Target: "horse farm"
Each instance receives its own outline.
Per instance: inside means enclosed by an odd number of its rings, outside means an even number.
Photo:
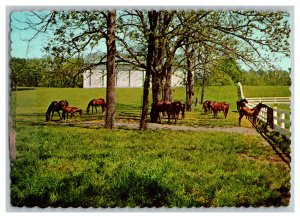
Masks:
[[[11,92],[11,111],[16,145],[15,158],[11,166],[11,184],[10,197],[13,206],[42,207],[171,207],[234,207],[289,206],[291,194],[290,153],[291,148],[275,137],[263,137],[258,127],[253,127],[250,121],[243,116],[239,127],[239,114],[235,105],[238,98],[236,85],[229,86],[208,86],[205,99],[220,102],[226,102],[230,105],[226,119],[222,111],[215,113],[205,113],[202,105],[194,106],[191,112],[186,111],[183,120],[180,114],[176,125],[172,117],[169,125],[167,116],[162,117],[161,123],[150,123],[150,107],[147,119],[149,129],[142,131],[138,129],[141,113],[143,88],[116,88],[116,127],[112,130],[104,128],[105,115],[100,107],[96,111],[91,108],[87,114],[87,106],[92,99],[105,98],[105,88],[21,88]],[[291,97],[289,86],[243,86],[246,98],[272,96]],[[51,101],[67,100],[68,104],[81,110],[81,116],[76,112],[72,118],[64,113],[62,120],[56,112],[46,121],[45,113]],[[185,97],[185,88],[177,87],[173,89],[174,100],[182,101]],[[290,110],[289,106],[277,105],[278,108]]]

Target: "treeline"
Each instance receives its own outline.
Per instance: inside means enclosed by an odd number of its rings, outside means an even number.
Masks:
[[[71,60],[68,62],[62,62],[58,59],[45,58],[39,59],[30,59],[16,58],[12,57],[10,61],[10,70],[11,68],[10,79],[11,87],[14,91],[17,86],[22,87],[82,87],[83,79],[82,80],[83,64],[83,60]],[[76,61],[76,64],[73,63]]]
[[[57,60],[53,60],[49,58],[37,59],[29,59],[15,58],[13,57],[10,62],[11,70],[11,86],[14,90],[16,86],[25,87],[82,87],[83,81],[82,72],[85,70],[83,60],[75,65],[70,63],[61,63]],[[233,85],[235,83],[240,82],[244,85],[291,85],[291,80],[290,73],[282,70],[272,71],[268,71],[260,70],[256,71],[252,70],[247,70],[249,71],[239,69],[236,63],[233,64],[228,61],[220,63],[212,69],[206,85],[217,86]],[[196,70],[195,79],[195,85],[201,85],[201,81],[202,75],[201,70]]]

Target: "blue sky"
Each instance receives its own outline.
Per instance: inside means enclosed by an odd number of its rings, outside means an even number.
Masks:
[[[30,38],[34,35],[35,31],[31,29],[25,31],[21,31],[17,29],[26,27],[26,23],[25,25],[18,21],[26,21],[29,16],[28,12],[25,11],[21,12],[12,12],[11,17],[11,29],[12,27],[11,36],[11,57],[28,58],[41,58],[47,56],[43,51],[43,47],[44,43],[48,41],[51,36],[51,33],[45,34],[38,34],[36,38],[29,42],[25,40]],[[277,68],[282,69],[287,71],[291,66],[291,58],[280,58],[279,62],[274,63]]]

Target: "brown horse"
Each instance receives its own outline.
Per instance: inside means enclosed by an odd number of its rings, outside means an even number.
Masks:
[[[62,118],[59,111],[63,109],[61,108],[66,105],[67,106],[69,105],[68,101],[64,100],[62,100],[58,102],[56,101],[52,101],[47,110],[46,115],[46,121],[49,121],[50,117],[51,112],[52,113],[51,117],[51,121],[52,121],[54,112],[57,112],[61,120]]]
[[[70,113],[71,115],[70,119],[72,119],[73,115],[74,116],[76,120],[76,114],[74,113],[78,112],[80,115],[81,117],[82,115],[82,110],[76,107],[68,106],[64,106],[62,107],[63,113],[63,119],[65,119],[65,113],[68,113],[66,114]]]
[[[267,105],[260,103],[255,106],[255,107],[251,109],[245,106],[240,108],[239,113],[239,126],[241,126],[241,120],[244,115],[247,116],[252,117],[253,119],[253,121],[252,126],[253,124],[253,127],[256,122],[257,116],[258,116],[260,111],[262,107],[267,107]]]
[[[170,124],[170,116],[173,115],[172,102],[166,101],[160,100],[162,101],[160,101],[153,103],[152,104],[150,115],[151,119],[151,122],[156,122],[158,118],[159,122],[160,123],[161,123],[161,119],[159,113],[162,112],[166,112],[168,116],[168,124]]]
[[[205,101],[203,104],[203,108],[206,115],[208,113],[206,112],[211,112],[212,109],[210,105],[212,101]]]
[[[50,115],[52,112],[51,120],[52,122],[54,112],[57,112],[61,120],[61,116],[59,112],[60,109],[59,104],[57,101],[52,101],[47,110],[46,115],[46,122],[50,120]]]
[[[174,101],[176,102],[172,102],[172,111],[173,119],[175,119],[175,121],[176,125],[179,117],[180,111],[181,113],[181,118],[184,119],[185,117],[185,113],[184,115],[185,109],[185,103],[180,101]]]
[[[240,108],[246,106],[247,102],[248,103],[247,99],[243,99],[236,101],[237,109],[238,113],[240,110]]]
[[[87,113],[89,113],[91,105],[92,107],[92,112],[93,114],[93,109],[95,106],[96,112],[97,114],[97,107],[100,106],[102,107],[102,114],[105,111],[106,103],[104,99],[100,98],[98,99],[92,99],[88,104],[87,109]]]
[[[227,116],[229,108],[230,105],[228,103],[224,102],[214,102],[214,101],[210,103],[210,106],[214,114],[214,118],[217,118],[217,113],[221,111],[223,111],[225,119],[227,118]]]

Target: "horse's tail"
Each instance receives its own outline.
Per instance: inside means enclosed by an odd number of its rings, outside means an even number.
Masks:
[[[183,103],[185,102],[181,103],[182,107],[182,119],[186,118],[185,117],[185,103]]]

